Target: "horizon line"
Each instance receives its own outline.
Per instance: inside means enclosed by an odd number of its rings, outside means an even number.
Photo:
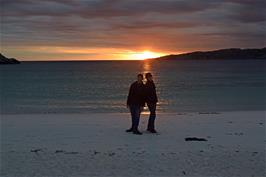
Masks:
[[[198,52],[209,52],[222,50],[235,49],[245,50],[254,49],[265,49],[266,47],[266,46],[262,46],[264,47],[243,47],[245,48],[238,47],[220,48],[208,50],[195,50],[187,52],[180,52],[172,53],[172,52],[155,58],[151,58],[137,59],[138,58],[132,59],[96,59],[65,59],[67,60],[61,59],[45,59],[37,60],[39,59],[34,60],[28,59],[19,59],[19,61],[24,62],[70,62],[75,61],[79,62],[96,61],[139,61],[150,60],[154,60],[158,59],[162,57],[174,55],[181,55],[193,53]],[[2,55],[5,52],[1,52]]]
[[[150,58],[146,58],[148,59],[95,59],[79,60],[72,59],[70,60],[19,60],[22,62],[95,62],[95,61],[99,62],[114,61],[141,61],[154,60]]]

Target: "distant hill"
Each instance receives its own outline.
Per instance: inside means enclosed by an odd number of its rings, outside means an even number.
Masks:
[[[252,59],[266,59],[266,48],[256,49],[245,49],[235,48],[231,48],[229,49],[223,49],[211,51],[198,51],[190,53],[187,53],[175,55],[168,55],[156,58],[156,59],[169,60],[185,59],[202,60],[200,59],[209,60],[215,60],[219,59],[226,60],[232,60],[239,59],[243,60]]]
[[[0,53],[0,64],[17,64],[21,63],[17,60],[13,58],[8,58],[3,55]]]

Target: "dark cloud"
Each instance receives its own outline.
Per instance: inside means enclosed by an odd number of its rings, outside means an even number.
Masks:
[[[264,0],[214,0],[210,1],[182,0],[64,0],[60,1],[50,0],[1,0],[1,17],[2,42],[3,46],[13,46],[17,47],[22,46],[61,46],[121,48],[129,48],[133,50],[143,47],[148,46],[158,50],[171,51],[182,51],[212,48],[219,47],[239,47],[243,46],[252,47],[258,47],[265,44],[265,30],[266,19],[265,12],[266,4]]]
[[[105,17],[103,18],[122,16],[129,16],[142,15],[153,12],[160,13],[169,14],[190,13],[207,9],[217,5],[217,3],[211,1],[203,3],[194,0],[188,1],[181,0],[176,1],[172,0],[89,0],[85,1],[79,0],[54,1],[48,0],[35,0],[37,1],[29,0],[4,0],[2,4],[4,8],[3,11],[3,15],[12,16],[19,16],[17,15],[26,16],[38,15],[57,16],[68,16],[75,15],[84,17],[89,18],[96,18]]]
[[[229,17],[230,17],[237,20],[241,22],[247,23],[258,22],[262,22],[266,20],[266,4],[263,6],[255,6],[248,4],[244,5],[239,5],[235,10]]]

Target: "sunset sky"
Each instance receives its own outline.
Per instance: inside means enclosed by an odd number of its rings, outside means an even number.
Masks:
[[[198,50],[207,50],[236,47],[247,48],[265,47],[266,17],[266,0],[260,0],[145,0],[34,0],[1,0],[1,52],[8,57],[14,57],[20,60],[87,60],[91,59],[95,60],[106,59],[140,59],[174,53],[180,53]]]

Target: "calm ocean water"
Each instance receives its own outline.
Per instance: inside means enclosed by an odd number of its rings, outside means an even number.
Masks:
[[[258,110],[265,110],[266,96],[266,62],[261,60],[245,60],[223,61],[224,60],[212,61],[181,60],[177,61],[124,61],[90,62],[24,62],[19,65],[1,65],[0,70],[1,88],[0,86],[1,114],[34,113],[82,113],[115,112],[127,112],[126,105],[126,100],[129,86],[135,79],[137,73],[142,73],[149,72],[153,73],[158,92],[159,100],[158,112],[169,112],[206,111],[210,112],[217,111]]]

